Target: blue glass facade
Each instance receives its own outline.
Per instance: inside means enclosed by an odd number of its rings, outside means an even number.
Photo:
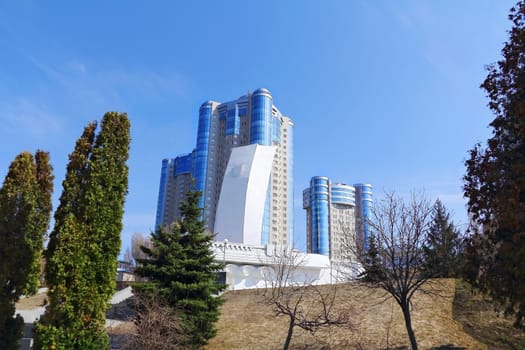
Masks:
[[[279,118],[275,117],[272,117],[272,144],[274,144],[275,145],[280,143],[281,141],[280,129],[281,125]]]
[[[272,119],[272,105],[273,107],[272,97],[268,90],[264,89],[257,89],[252,96],[252,114],[250,134],[250,144],[258,144],[267,146],[271,145]]]
[[[254,91],[251,97],[251,116],[250,139],[250,144],[258,144],[267,146],[272,145],[272,136],[273,124],[272,111],[273,103],[271,93],[266,89],[262,88]],[[270,196],[270,185],[269,185],[264,208],[263,221],[261,231],[261,244],[268,244],[270,240],[270,213],[271,209]]]
[[[172,165],[173,159],[163,159],[162,163],[161,172],[159,191],[158,199],[156,216],[155,227],[159,227],[163,221],[163,217],[165,209],[166,193],[166,189],[168,180],[168,176],[170,176],[170,170],[172,169]]]
[[[172,160],[172,172],[168,176],[164,163],[161,175],[162,181],[159,193],[156,222],[161,225],[170,224],[161,220],[172,220],[180,215],[174,207],[179,207],[182,196],[189,188],[202,192],[199,205],[203,209],[203,215],[207,228],[214,231],[215,217],[223,181],[231,152],[233,148],[253,144],[277,147],[276,157],[273,164],[265,202],[261,232],[261,244],[276,243],[280,244],[288,242],[293,245],[293,232],[294,228],[293,215],[293,124],[289,118],[282,115],[273,104],[273,97],[267,89],[261,88],[240,97],[236,100],[223,103],[211,101],[204,102],[200,107],[196,143],[192,153],[180,156]],[[161,215],[166,200],[170,201],[170,209],[165,212],[171,212],[171,216]],[[164,180],[171,177],[174,181],[167,187]],[[171,194],[167,198],[166,191]]]
[[[287,157],[288,161],[287,168],[288,194],[288,217],[287,219],[289,236],[288,239],[288,244],[293,247],[294,241],[294,235],[293,237],[294,229],[294,176],[293,172],[294,166],[294,156],[293,152],[294,136],[294,125],[290,122],[287,127]]]
[[[202,104],[199,111],[199,120],[197,138],[196,147],[194,152],[195,158],[193,164],[193,176],[195,180],[195,190],[203,193],[199,202],[199,207],[204,208],[205,204],[206,183],[208,156],[208,148],[210,139],[210,135],[212,111],[212,103],[209,101]]]
[[[311,252],[316,254],[329,255],[329,179],[325,177],[313,177],[310,182],[311,228]]]
[[[303,190],[303,208],[307,210],[307,252],[328,255],[333,259],[339,259],[349,257],[340,243],[347,234],[354,233],[359,237],[363,236],[366,229],[367,238],[370,231],[369,221],[372,208],[372,196],[371,185],[355,185],[359,188],[341,183],[332,183],[328,177],[316,176],[311,179],[309,188]],[[363,227],[363,222],[367,223]]]
[[[185,155],[179,156],[174,159],[175,163],[174,176],[190,173],[192,169],[192,153],[190,153]]]
[[[270,233],[270,191],[268,190],[266,194],[265,204],[264,209],[263,219],[261,231],[261,245],[265,245],[269,243]],[[268,188],[270,188],[270,184],[268,184]]]
[[[237,103],[234,108],[230,109],[227,113],[226,124],[226,135],[238,135],[240,130],[240,119],[238,111],[238,108]]]
[[[369,246],[369,238],[372,231],[370,223],[372,216],[373,200],[372,185],[368,184],[355,184],[354,187],[356,188],[358,205],[357,207],[360,212],[357,214],[360,216],[361,226],[359,230],[364,242],[365,250],[368,250]]]

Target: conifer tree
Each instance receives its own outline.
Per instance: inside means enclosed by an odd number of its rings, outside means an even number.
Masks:
[[[468,169],[465,176],[464,194],[469,199],[468,204],[469,211],[475,224],[473,228],[478,237],[473,237],[468,252],[474,252],[478,257],[469,256],[469,261],[477,263],[469,269],[471,276],[476,275],[476,284],[506,306],[506,312],[516,314],[515,327],[524,327],[523,321],[525,316],[525,84],[525,1],[521,0],[510,11],[509,18],[513,24],[508,39],[502,50],[502,59],[495,64],[488,66],[488,75],[481,86],[487,93],[489,100],[488,106],[495,116],[490,125],[493,133],[486,146],[476,145],[470,152],[470,157],[465,163]],[[477,269],[478,273],[474,275],[472,268]]]
[[[361,279],[366,282],[376,282],[380,281],[385,278],[385,276],[381,268],[382,264],[377,245],[377,239],[373,235],[369,235],[368,249],[364,254],[363,261],[362,265],[364,270],[360,275]]]
[[[43,240],[48,226],[51,208],[52,177],[52,169],[48,162],[49,158],[47,152],[37,151],[37,163],[34,158],[29,152],[24,152],[17,156],[11,165],[0,192],[0,256],[2,260],[0,267],[0,349],[18,349],[18,342],[21,337],[23,322],[20,316],[13,318],[15,310],[15,304],[23,293],[28,294],[35,293],[39,285],[41,252],[43,248]]]
[[[424,247],[427,269],[431,270],[434,277],[446,277],[444,278],[458,277],[461,269],[460,263],[460,256],[462,249],[462,242],[459,231],[456,228],[450,218],[450,214],[438,198],[435,203],[433,208],[431,222]]]
[[[129,121],[126,114],[108,112],[103,117],[99,134],[95,136],[96,123],[88,124],[70,156],[59,206],[55,214],[55,223],[46,252],[46,281],[49,286],[49,307],[36,328],[35,337],[35,349],[75,350],[105,349],[109,348],[109,340],[105,330],[105,312],[108,306],[108,301],[115,289],[115,275],[119,250],[124,200],[127,192],[127,181],[128,169],[126,164],[129,148]]]
[[[152,248],[142,248],[149,258],[139,260],[139,267],[135,270],[139,275],[149,278],[153,285],[138,287],[139,292],[146,293],[154,288],[159,297],[167,302],[181,316],[184,331],[188,336],[188,346],[192,348],[198,348],[203,345],[216,334],[215,323],[219,317],[219,307],[222,302],[221,298],[213,295],[223,290],[226,286],[216,284],[216,272],[220,270],[221,265],[214,262],[214,257],[210,248],[213,237],[205,233],[205,226],[201,219],[201,210],[198,206],[200,193],[189,191],[186,196],[186,202],[181,205],[182,219],[177,221],[169,227],[160,229],[151,235]]]
[[[52,210],[52,203],[51,198],[53,190],[53,179],[54,181],[53,169],[49,160],[49,153],[39,150],[35,153],[36,179],[36,206],[33,213],[35,218],[35,231],[32,237],[30,237],[31,247],[33,253],[31,270],[29,274],[24,293],[27,295],[33,295],[37,292],[40,285],[40,278],[42,274],[42,268],[43,248],[44,239],[48,229]]]

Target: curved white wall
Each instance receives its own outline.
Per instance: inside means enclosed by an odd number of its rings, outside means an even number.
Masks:
[[[233,148],[230,157],[222,184],[220,196],[216,213],[214,232],[218,235],[214,238],[219,241],[227,239],[231,242],[255,245],[261,244],[261,233],[265,203],[274,155],[276,150],[275,146],[263,146],[255,144]]]

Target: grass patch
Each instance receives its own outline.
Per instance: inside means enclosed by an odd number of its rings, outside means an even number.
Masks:
[[[381,290],[369,288],[353,283],[338,286],[336,305],[341,308],[350,308],[354,330],[336,328],[317,332],[315,337],[299,329],[294,331],[291,348],[296,349],[328,350],[349,349],[378,350],[407,349],[409,344],[404,324],[404,320],[399,307],[392,299],[385,299],[384,294]],[[225,302],[222,307],[217,336],[211,340],[206,349],[210,350],[243,349],[249,350],[260,349],[282,349],[287,329],[286,318],[276,317],[270,308],[260,302],[261,296],[254,290],[243,290],[224,293]],[[441,290],[441,296],[417,294],[414,301],[413,318],[414,330],[421,350],[483,350],[487,348],[464,332],[462,326],[453,319],[452,308],[455,292],[455,280],[436,280]]]
[[[471,287],[468,283],[461,280],[456,280],[456,291],[453,302],[453,316],[463,327],[464,331],[480,342],[486,344],[488,350],[499,350],[504,349],[521,350],[525,350],[525,333],[512,327],[513,319],[509,317],[505,317],[502,313],[497,311],[496,305],[490,298]]]

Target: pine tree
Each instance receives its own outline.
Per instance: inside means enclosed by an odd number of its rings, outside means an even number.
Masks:
[[[462,242],[459,231],[456,228],[450,218],[450,214],[439,199],[435,203],[433,209],[431,222],[427,238],[424,247],[426,264],[428,269],[434,277],[446,277],[444,278],[458,277],[461,269],[460,255],[462,250]]]
[[[23,322],[20,316],[13,318],[15,310],[15,304],[23,293],[30,294],[35,293],[39,285],[41,252],[43,248],[43,241],[49,221],[52,186],[52,170],[48,162],[48,153],[37,151],[37,164],[34,158],[29,152],[24,152],[17,156],[11,165],[0,192],[0,254],[2,261],[0,268],[0,349],[17,349],[22,330]]]
[[[46,281],[49,286],[48,296],[50,304],[45,314],[36,328],[35,337],[35,349],[108,349],[109,340],[105,330],[105,312],[108,306],[108,301],[115,289],[115,275],[119,250],[124,200],[127,192],[127,161],[130,141],[129,132],[129,121],[126,115],[113,112],[109,112],[104,115],[99,134],[95,137],[96,123],[88,124],[70,156],[59,206],[55,214],[55,223],[46,252]]]
[[[360,275],[361,279],[366,282],[376,282],[380,281],[385,278],[384,274],[381,267],[381,259],[379,255],[376,238],[372,235],[369,236],[368,249],[364,254],[363,265],[364,271]]]
[[[138,261],[140,266],[135,270],[138,274],[149,279],[153,284],[154,288],[143,286],[138,291],[146,294],[148,290],[156,289],[159,297],[167,302],[175,311],[180,313],[182,319],[184,332],[189,336],[188,347],[197,348],[203,345],[216,334],[215,323],[219,317],[219,307],[222,302],[221,298],[214,295],[225,289],[224,285],[216,284],[216,272],[220,270],[221,265],[214,262],[214,257],[210,248],[213,237],[205,233],[205,228],[201,218],[201,210],[198,206],[200,192],[188,192],[185,203],[181,206],[182,219],[177,221],[168,228],[160,229],[151,235],[152,247],[143,249],[149,258]]]
[[[477,284],[499,301],[507,305],[507,312],[516,314],[515,327],[522,327],[525,314],[525,133],[525,1],[519,1],[511,11],[509,17],[513,24],[509,34],[509,41],[505,43],[502,52],[503,59],[488,67],[488,75],[481,87],[487,92],[489,99],[489,107],[496,117],[491,123],[493,134],[484,148],[479,143],[470,152],[470,157],[465,163],[468,169],[465,176],[464,195],[469,198],[468,208],[479,229],[477,234],[484,237],[475,237],[476,249],[470,249],[479,255],[479,259],[469,259],[478,263]]]

